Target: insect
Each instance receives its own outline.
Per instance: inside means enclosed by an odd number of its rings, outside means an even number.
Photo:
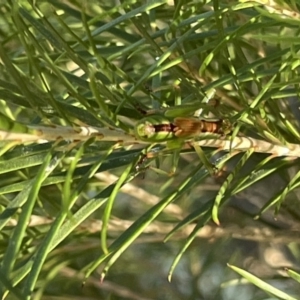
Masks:
[[[144,141],[155,142],[160,142],[172,140],[176,139],[186,139],[194,137],[206,132],[210,133],[214,133],[222,135],[226,134],[228,130],[228,125],[222,120],[208,120],[200,119],[192,117],[178,117],[173,119],[173,120],[167,117],[158,115],[152,115],[154,116],[149,116],[142,119],[136,124],[135,129],[135,134],[137,138]]]
[[[151,143],[158,143],[167,142],[167,149],[178,149],[176,157],[174,161],[178,160],[180,150],[186,140],[190,140],[198,137],[205,133],[215,134],[223,137],[231,132],[232,126],[227,120],[219,119],[202,119],[194,117],[184,117],[184,115],[189,115],[193,112],[195,112],[195,108],[198,109],[197,105],[184,105],[179,107],[177,116],[174,108],[165,111],[161,114],[156,113],[148,115],[137,122],[135,126],[134,131],[136,138],[143,141]],[[187,144],[193,147],[202,161],[210,172],[214,174],[213,166],[208,160],[199,146],[188,142]],[[174,163],[173,170],[176,169],[175,165]]]
[[[231,132],[231,125],[227,120],[219,119],[202,119],[188,116],[196,111],[201,112],[211,106],[211,102],[215,102],[213,98],[215,93],[214,89],[208,91],[206,96],[202,103],[198,103],[186,105],[182,105],[178,107],[171,107],[161,112],[157,111],[152,112],[142,119],[137,122],[134,129],[136,138],[143,141],[150,142],[164,142],[189,139],[200,135],[203,133],[211,133],[223,135],[226,135]]]

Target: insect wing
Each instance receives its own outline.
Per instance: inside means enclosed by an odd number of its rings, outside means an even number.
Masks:
[[[175,127],[174,132],[177,137],[180,137],[185,138],[197,135],[199,131],[199,125],[196,121],[198,120],[191,118],[176,118],[175,117],[174,122]]]
[[[184,138],[196,136],[206,132],[215,133],[222,133],[222,120],[216,120],[212,121],[202,120],[194,118],[175,118],[174,121],[175,129],[174,127],[174,132],[177,137],[181,137]]]

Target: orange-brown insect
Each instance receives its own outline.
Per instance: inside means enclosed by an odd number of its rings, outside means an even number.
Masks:
[[[195,118],[187,118],[179,117],[174,119],[174,127],[173,131],[175,135],[175,136],[185,138],[201,135],[199,134],[203,133],[207,133],[205,132],[220,134],[224,134],[224,127],[223,120],[203,120]]]

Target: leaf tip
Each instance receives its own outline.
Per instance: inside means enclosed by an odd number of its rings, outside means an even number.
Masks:
[[[100,278],[100,283],[102,284],[106,275],[106,272],[102,272]]]

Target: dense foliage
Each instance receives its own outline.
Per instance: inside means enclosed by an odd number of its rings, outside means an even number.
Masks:
[[[267,295],[281,299],[299,299],[299,198],[299,161],[297,152],[299,141],[299,32],[300,18],[298,1],[268,1],[176,1],[20,1],[0,1],[0,161],[1,295],[17,299],[44,298],[49,297],[111,299],[266,299]],[[208,137],[219,141],[220,146],[201,148],[191,141],[175,146],[171,143],[139,141],[134,135],[135,123],[151,111],[185,116],[187,107],[202,108],[202,115],[230,123],[230,135]],[[259,143],[245,149],[223,151],[223,141],[247,136]],[[287,157],[271,146],[283,146],[294,151],[293,156]],[[273,150],[260,154],[259,141],[266,141]],[[79,133],[82,128],[88,130],[86,135],[73,138],[71,132]],[[215,90],[214,101],[207,103],[207,95]],[[51,133],[43,134],[46,127],[51,129]]]

